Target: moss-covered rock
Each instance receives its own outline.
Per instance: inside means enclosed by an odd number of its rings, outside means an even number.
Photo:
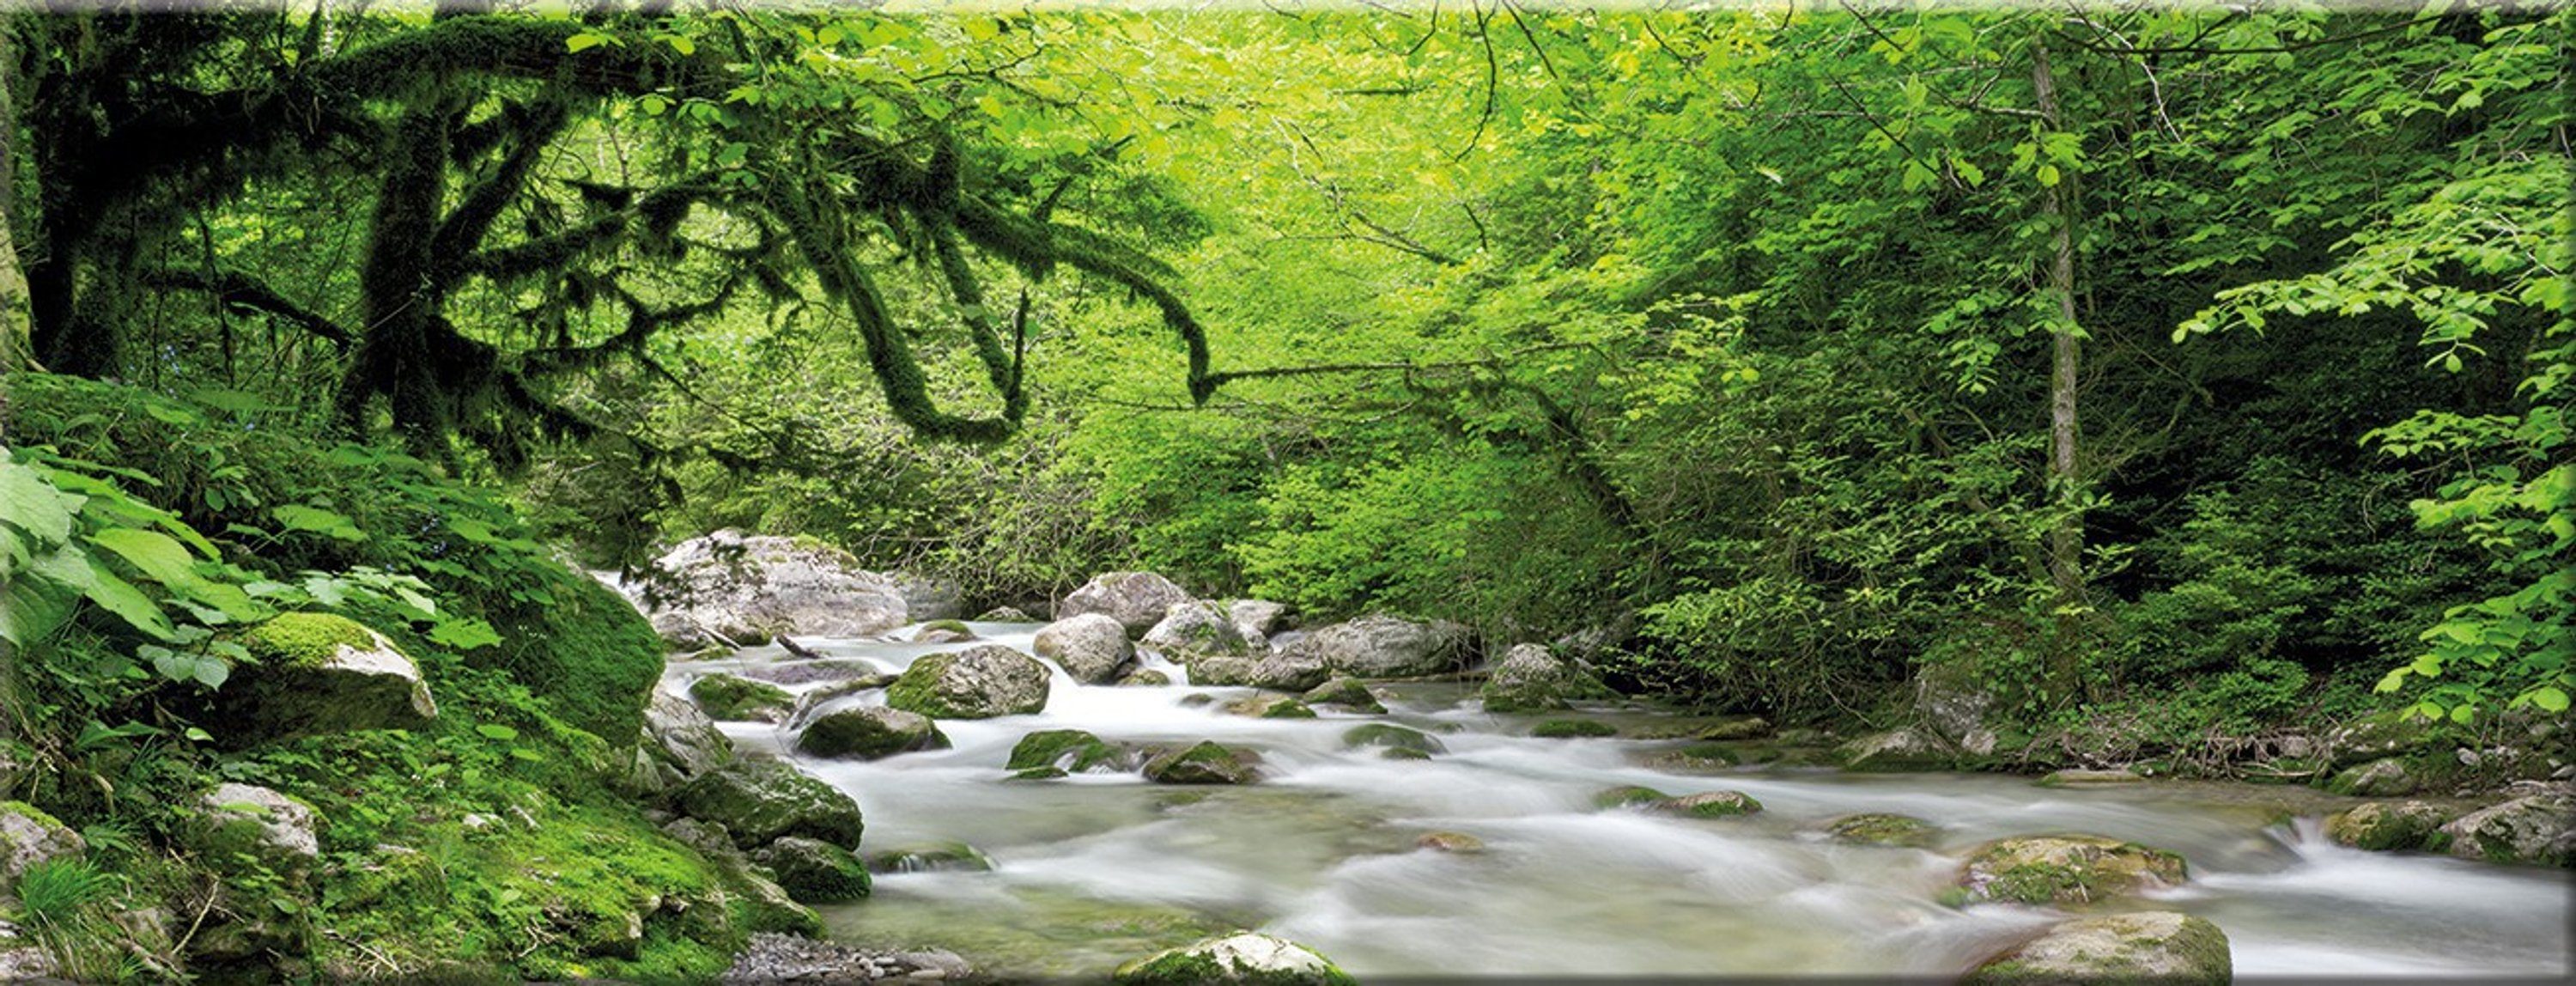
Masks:
[[[707,774],[681,788],[673,802],[683,814],[723,826],[740,848],[751,849],[789,835],[812,838],[843,847],[857,847],[863,832],[863,820],[858,806],[847,794],[776,759],[744,760]]]
[[[796,739],[796,750],[803,755],[834,759],[877,759],[901,753],[951,748],[951,740],[927,717],[887,706],[861,706],[824,713],[806,726]]]
[[[502,671],[548,704],[553,714],[568,724],[602,738],[621,750],[637,733],[649,693],[655,688],[665,667],[662,642],[650,623],[623,596],[579,572],[547,564],[533,570],[540,581],[538,591],[503,600],[487,614],[503,639],[498,644],[463,652],[468,665]]]
[[[1858,737],[1835,749],[1835,757],[1844,769],[1862,772],[1893,771],[1945,770],[1956,766],[1957,753],[1946,744],[1918,730],[1901,729]]]
[[[1331,705],[1362,713],[1383,714],[1388,710],[1373,692],[1359,679],[1345,676],[1330,679],[1304,693],[1300,698],[1310,705]]]
[[[1258,755],[1248,750],[1233,748],[1211,741],[1203,741],[1188,747],[1166,751],[1148,760],[1142,769],[1146,778],[1154,783],[1196,785],[1235,785],[1251,783],[1258,779]]]
[[[2139,783],[2146,779],[2142,775],[2127,769],[2107,770],[2070,768],[2054,771],[2044,776],[2034,783],[2043,788],[2094,787]]]
[[[1651,804],[1650,809],[1661,813],[1700,818],[1718,818],[1753,814],[1763,810],[1759,801],[1739,791],[1718,790],[1665,799]]]
[[[887,690],[887,703],[896,708],[936,718],[973,719],[1040,712],[1045,706],[1050,688],[1050,671],[1035,658],[999,645],[982,645],[958,652],[920,656]]]
[[[1255,718],[1274,719],[1309,719],[1318,717],[1313,709],[1297,698],[1277,695],[1254,695],[1229,700],[1220,704],[1219,710],[1228,714]]]
[[[1190,601],[1171,605],[1165,615],[1144,634],[1139,643],[1176,662],[1193,666],[1201,658],[1229,657],[1236,658],[1257,656],[1256,647],[1234,624],[1223,606],[1207,601]]]
[[[2327,816],[2325,834],[2339,844],[2361,849],[2377,851],[2411,850],[2440,851],[2447,847],[2451,839],[2440,828],[2456,814],[2437,805],[2419,801],[2367,803]]]
[[[1647,787],[1632,785],[1623,785],[1604,789],[1595,793],[1591,799],[1594,806],[1601,809],[1611,809],[1649,806],[1670,800],[1671,796],[1663,792]]]
[[[2002,839],[1983,845],[1970,856],[1959,875],[1959,885],[1965,892],[1964,901],[2006,901],[2037,904],[2078,905],[2143,889],[2181,884],[2187,877],[2186,865],[2179,855],[2134,843],[2091,836],[2034,836]]]
[[[979,639],[965,622],[951,619],[929,621],[916,629],[911,639],[912,643],[929,644],[942,644],[967,642]]]
[[[320,857],[319,816],[309,804],[268,788],[227,782],[203,794],[188,839],[189,847],[210,858],[245,858],[289,880],[301,880],[314,866]]]
[[[1929,822],[1909,816],[1890,813],[1861,813],[1840,817],[1827,824],[1826,831],[1836,840],[1853,843],[1921,848],[1933,845],[1939,830]]]
[[[1341,743],[1345,749],[1377,748],[1383,751],[1409,751],[1427,756],[1446,752],[1446,746],[1438,739],[1415,729],[1386,723],[1368,723],[1351,728],[1342,734]]]
[[[19,879],[29,867],[51,860],[81,857],[87,848],[82,837],[51,815],[24,802],[0,802],[0,887],[13,891]]]
[[[1424,834],[1416,840],[1417,848],[1450,853],[1478,853],[1484,851],[1484,842],[1473,835],[1450,831],[1438,831]]]
[[[2403,709],[2385,710],[2362,717],[2329,732],[2325,738],[2326,760],[2333,768],[2339,769],[2389,757],[2429,751],[2445,751],[2463,737],[2457,727],[2447,721],[2421,716],[2411,706]]]
[[[1133,751],[1108,742],[1087,731],[1071,729],[1037,730],[1024,735],[1011,750],[1005,769],[1022,771],[1051,768],[1066,772],[1121,771],[1133,769],[1138,761]]]
[[[2565,867],[2576,866],[2576,798],[2561,794],[2541,794],[2519,798],[2470,813],[2441,826],[2440,832],[2450,837],[2449,853],[2460,858]]]
[[[992,861],[983,851],[961,841],[908,846],[868,853],[861,859],[868,872],[881,874],[890,873],[944,872],[956,871],[985,872],[995,868]]]
[[[1977,968],[1963,982],[1983,986],[2069,983],[2200,984],[2223,986],[2232,980],[2232,954],[2226,935],[2204,918],[2168,912],[2143,912],[2083,918],[2060,923],[2038,938]]]
[[[867,868],[846,848],[810,838],[787,835],[751,852],[750,859],[772,871],[774,880],[796,901],[811,904],[834,903],[864,898],[870,894],[871,884]]]
[[[2412,767],[2409,757],[2384,757],[2348,767],[2338,772],[2327,780],[2325,787],[2330,793],[2362,797],[2392,797],[2420,793],[2428,789],[2428,779]]]
[[[1616,695],[1590,674],[1569,661],[1558,658],[1543,645],[1525,643],[1512,647],[1479,690],[1484,709],[1491,712],[1514,712],[1570,709],[1572,701],[1610,699]]]
[[[310,735],[381,729],[418,729],[431,723],[439,712],[417,663],[385,635],[361,623],[334,614],[294,612],[277,615],[240,633],[238,641],[252,657],[214,697],[214,721],[227,724],[217,737],[227,743],[246,744]]]
[[[1532,728],[1531,736],[1543,738],[1594,738],[1616,736],[1619,730],[1609,724],[1587,719],[1566,719],[1562,718],[1542,721]]]
[[[778,686],[726,674],[709,674],[696,679],[689,687],[689,695],[706,715],[719,721],[749,721],[771,723],[783,722],[795,706],[795,696]]]
[[[1193,986],[1211,983],[1252,984],[1259,986],[1356,986],[1357,981],[1320,954],[1299,944],[1245,930],[1207,939],[1123,964],[1114,973],[1111,981],[1119,986]]]

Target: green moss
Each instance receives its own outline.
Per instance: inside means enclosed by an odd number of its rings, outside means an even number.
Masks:
[[[1764,809],[1759,801],[1741,792],[1733,791],[1715,791],[1671,799],[1658,805],[1660,809],[1700,818],[1729,817],[1757,813]]]
[[[965,622],[952,619],[945,619],[927,622],[921,626],[921,632],[942,631],[972,637],[974,633]]]
[[[1149,760],[1143,769],[1147,778],[1158,783],[1175,784],[1243,784],[1257,779],[1250,755],[1213,741],[1203,741],[1186,748],[1166,751]]]
[[[1651,804],[1668,800],[1670,796],[1664,793],[1647,787],[1630,785],[1608,788],[1596,793],[1592,800],[1596,808],[1607,809]]]
[[[1116,768],[1123,758],[1121,751],[1088,731],[1067,729],[1037,731],[1027,734],[1012,748],[1005,769],[1024,772],[1051,768],[1071,772],[1085,772],[1101,767]]]
[[[806,903],[834,903],[866,898],[872,890],[868,869],[849,850],[813,839],[788,837],[776,841],[753,854],[753,859],[772,871],[776,881],[795,900]]]
[[[68,831],[68,827],[53,816],[24,801],[0,801],[0,812],[19,815],[34,821],[41,827],[49,831],[57,830]]]
[[[594,734],[618,751],[631,747],[641,733],[643,706],[664,669],[662,641],[647,622],[626,599],[587,576],[553,564],[532,570],[539,584],[494,610],[491,619],[503,638],[500,644],[465,652],[468,664],[502,670],[552,706],[553,713],[572,726]]]
[[[1829,824],[1827,831],[1838,840],[1855,843],[1912,847],[1929,847],[1935,839],[1938,830],[1929,823],[1909,816],[1887,813],[1862,813],[1838,818]]]
[[[1310,707],[1297,699],[1281,699],[1266,704],[1259,714],[1259,718],[1270,719],[1308,719],[1317,718],[1317,713]]]
[[[711,674],[699,678],[690,684],[689,694],[710,718],[727,721],[743,721],[753,719],[764,713],[782,713],[794,705],[794,696],[778,686],[724,674]]]
[[[1615,736],[1618,730],[1609,724],[1583,719],[1550,719],[1537,724],[1532,731],[1532,735],[1541,738],[1591,738]]]
[[[1409,751],[1427,756],[1445,751],[1445,746],[1436,738],[1416,730],[1387,723],[1369,723],[1351,728],[1342,735],[1342,743],[1345,748],[1354,749],[1376,747],[1389,751]]]
[[[290,612],[278,614],[243,633],[239,641],[259,663],[288,667],[318,667],[331,660],[343,646],[364,650],[382,646],[379,634],[370,627],[345,617],[327,613]]]

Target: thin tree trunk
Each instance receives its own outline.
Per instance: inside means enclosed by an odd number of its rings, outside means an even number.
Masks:
[[[2080,679],[2080,636],[2085,588],[2082,566],[2084,516],[2080,508],[2078,462],[2079,439],[2077,391],[2080,362],[2080,329],[2076,319],[2075,284],[2074,210],[2068,199],[2073,175],[2062,175],[2056,183],[2043,186],[2042,207],[2054,235],[2046,276],[2048,291],[2054,296],[2057,317],[2051,328],[2050,432],[2049,489],[2063,509],[2049,533],[2049,568],[2058,623],[2052,668],[2059,694],[2072,694],[2083,685]],[[2034,85],[2039,110],[2050,132],[2062,128],[2056,88],[2045,41],[2033,42]]]

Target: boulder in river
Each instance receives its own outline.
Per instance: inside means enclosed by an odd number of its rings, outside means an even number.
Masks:
[[[1100,684],[1112,681],[1135,659],[1135,649],[1124,627],[1114,617],[1101,613],[1085,613],[1056,621],[1041,629],[1033,641],[1032,648],[1037,655],[1054,660],[1072,677],[1087,684]]]
[[[1289,941],[1248,931],[1209,938],[1123,964],[1113,973],[1112,982],[1118,986],[1193,986],[1212,983],[1247,984],[1254,986],[1357,986],[1357,981],[1316,951]]]
[[[871,873],[961,872],[988,872],[994,868],[992,860],[984,853],[973,846],[962,842],[939,843],[907,846],[867,853],[861,860]]]
[[[777,884],[797,902],[811,904],[837,903],[867,897],[871,892],[869,871],[848,849],[816,839],[786,835],[750,853],[750,858],[771,871]]]
[[[1612,809],[1649,806],[1670,800],[1670,796],[1655,789],[1633,785],[1623,785],[1604,789],[1595,793],[1591,799],[1595,807],[1601,809]]]
[[[1166,617],[1174,604],[1190,601],[1191,596],[1169,580],[1152,572],[1111,572],[1097,576],[1071,593],[1056,607],[1055,616],[1060,620],[1088,613],[1101,613],[1118,620],[1131,637],[1140,636]]]
[[[2325,786],[2330,793],[2362,797],[2389,797],[2422,793],[2429,786],[2419,772],[2411,768],[2406,757],[2383,757],[2346,768],[2329,778]]]
[[[1156,783],[1194,785],[1235,785],[1251,783],[1257,779],[1258,755],[1249,750],[1233,748],[1211,741],[1203,741],[1187,747],[1170,749],[1149,759],[1142,770],[1146,778]]]
[[[1025,611],[1008,605],[991,608],[975,618],[976,622],[1009,623],[1017,623],[1040,622]]]
[[[0,884],[14,891],[20,878],[29,867],[51,860],[80,857],[86,850],[85,842],[79,834],[50,815],[24,802],[0,802]]]
[[[1760,802],[1749,795],[1734,790],[1716,790],[1666,799],[1652,803],[1647,807],[1660,813],[1700,818],[1730,817],[1757,813],[1763,810]]]
[[[1611,698],[1614,694],[1589,673],[1554,654],[1543,645],[1526,643],[1513,646],[1496,666],[1479,693],[1488,712],[1512,712],[1570,709],[1572,701]]]
[[[1355,678],[1345,676],[1332,678],[1306,691],[1300,698],[1310,705],[1333,705],[1361,713],[1382,714],[1388,710],[1366,684]]]
[[[439,712],[416,663],[380,632],[344,617],[326,613],[290,612],[277,615],[243,632],[238,641],[254,659],[242,664],[233,680],[213,696],[225,741],[245,743],[307,735],[378,729],[415,729],[434,721]]]
[[[795,747],[800,754],[829,759],[877,759],[901,753],[950,748],[951,742],[927,716],[885,706],[858,706],[827,712],[814,719],[797,737]]]
[[[1368,723],[1348,729],[1342,736],[1342,745],[1347,749],[1377,748],[1386,752],[1404,751],[1425,756],[1447,752],[1445,746],[1440,740],[1418,730],[1387,723]]]
[[[2180,884],[2188,877],[2184,860],[2176,854],[2133,843],[2092,836],[2031,836],[2002,839],[1983,845],[1972,854],[1958,876],[1964,902],[1991,901],[2068,905],[2083,904],[2140,890]]]
[[[2522,797],[2464,815],[2442,826],[2440,831],[2450,837],[2449,853],[2458,857],[2501,862],[2564,866],[2576,865],[2576,798],[2560,792]]]
[[[1017,771],[1052,769],[1065,772],[1120,771],[1134,769],[1138,759],[1134,751],[1112,744],[1089,732],[1076,729],[1052,729],[1027,733],[1015,744],[1006,763],[1006,769]]]
[[[684,815],[723,826],[740,848],[753,849],[785,836],[802,836],[845,847],[857,847],[864,830],[859,806],[845,792],[803,773],[790,764],[771,759],[749,759],[711,772],[680,788],[673,805]]]
[[[887,690],[887,703],[893,707],[937,718],[974,719],[1039,712],[1046,706],[1051,674],[1039,660],[1000,645],[981,645],[959,652],[925,655],[918,658]]]
[[[1193,683],[1204,685],[1231,685],[1300,692],[1319,687],[1331,677],[1332,672],[1315,654],[1295,649],[1274,652],[1264,657],[1210,656],[1197,658],[1188,666]]]
[[[1915,729],[1901,729],[1861,736],[1835,749],[1835,757],[1847,771],[1884,771],[1947,770],[1955,765],[1957,753],[1937,738]]]
[[[1911,816],[1889,813],[1861,813],[1840,817],[1827,824],[1826,831],[1836,840],[1850,843],[1921,848],[1932,846],[1939,830],[1928,822]]]
[[[1485,847],[1483,841],[1472,835],[1451,831],[1435,831],[1420,836],[1416,841],[1417,848],[1449,853],[1469,854],[1482,852]]]
[[[895,573],[891,579],[906,603],[906,619],[913,622],[955,621],[963,616],[964,589],[957,581],[943,577],[910,573]]]
[[[1313,709],[1297,698],[1279,695],[1251,695],[1228,700],[1219,705],[1219,711],[1229,714],[1253,718],[1276,719],[1309,719],[1317,717]]]
[[[2224,932],[2204,918],[2170,912],[2140,912],[2074,919],[2057,924],[2041,936],[1977,968],[1962,982],[1985,985],[2085,982],[2224,986],[2232,980],[2232,951]]]
[[[1288,605],[1277,602],[1257,599],[1237,599],[1226,602],[1227,615],[1240,634],[1248,641],[1261,642],[1288,627]]]
[[[1320,628],[1280,648],[1285,651],[1310,654],[1331,671],[1369,678],[1412,677],[1460,671],[1467,655],[1468,634],[1464,626],[1446,621],[1421,622],[1383,615],[1374,615]]]
[[[748,646],[786,634],[849,637],[875,635],[912,621],[906,594],[894,578],[865,570],[847,552],[808,539],[744,535],[730,529],[681,542],[654,563],[654,574],[643,591],[655,627],[675,649],[693,649],[714,640]]]
[[[2458,813],[2427,802],[2410,800],[2399,802],[2370,802],[2327,816],[2324,833],[2335,843],[2360,849],[2378,851],[2405,850],[2439,851],[2447,847],[2451,839],[2441,828]]]
[[[706,715],[714,720],[776,723],[786,719],[796,703],[794,695],[774,685],[727,674],[708,674],[690,683],[689,695]]]
[[[1214,602],[1186,601],[1173,604],[1162,619],[1154,624],[1142,637],[1139,644],[1153,649],[1174,662],[1189,665],[1202,658],[1256,656],[1257,649],[1236,627],[1224,609]]]
[[[912,634],[910,643],[937,645],[971,642],[979,639],[965,623],[951,618],[925,623]]]
[[[649,696],[628,787],[638,794],[659,794],[734,761],[733,744],[696,704],[657,686]]]
[[[1597,738],[1615,736],[1618,732],[1617,728],[1607,723],[1586,719],[1561,718],[1542,721],[1533,727],[1531,735],[1540,738]]]

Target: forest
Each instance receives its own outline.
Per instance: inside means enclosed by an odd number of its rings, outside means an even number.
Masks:
[[[1949,952],[1866,968],[1609,947],[1573,971],[1491,941],[1439,964],[1266,897],[1067,917],[1024,888],[1006,941],[937,938],[941,867],[858,854],[859,827],[966,842],[996,878],[1029,864],[1035,833],[957,831],[993,791],[889,764],[1013,748],[992,723],[1056,724],[1068,689],[1171,698],[1081,735],[1159,784],[1183,729],[1261,747],[1278,791],[1345,747],[1204,726],[1193,687],[1255,719],[1344,683],[1448,761],[1499,749],[1626,751],[1564,784],[1754,778],[1720,793],[1599,803],[1659,820],[1732,792],[1787,827],[1831,770],[1975,775],[1975,784],[2204,783],[2279,801],[2276,818],[2433,817],[2342,845],[2543,864],[2480,877],[2561,894],[2536,960],[2564,971],[2576,514],[2570,8],[2562,3],[2315,6],[1373,3],[784,6],[686,0],[436,3],[0,6],[0,807],[0,977],[235,982],[401,978],[809,981],[744,964],[830,944],[872,951],[867,979],[969,963],[999,978],[1118,980],[1300,982],[1448,973],[2061,975],[2020,905],[1943,898]],[[907,588],[890,621],[675,634],[664,612],[693,587],[675,560],[749,545],[766,565]],[[927,694],[906,636],[1034,647],[1038,701],[1000,719]],[[1104,644],[1146,670],[1089,679],[1059,635],[1115,572],[1178,592]],[[855,706],[920,719],[901,758],[810,756],[820,724]],[[1439,674],[1332,656],[1375,620],[1438,631]],[[2274,926],[2214,911],[2241,973],[2299,970]],[[1176,946],[1229,929],[1281,945],[1258,972]],[[1217,797],[1216,832],[1248,840],[1305,809]],[[1266,600],[1258,629],[1216,605],[1217,655],[1185,618],[1198,601]],[[2009,832],[1970,818],[1896,853],[1958,852]],[[1102,922],[1127,952],[1081,958],[1049,930]],[[1617,740],[1537,740],[1513,703]],[[2543,820],[2485,837],[2470,809],[2501,804]],[[756,671],[877,662],[845,685]],[[1499,858],[1528,833],[1455,827]],[[1358,828],[1458,813],[1377,806]],[[1532,667],[1564,689],[1499,700]],[[2236,857],[2194,846],[2167,856],[2224,872]],[[1259,669],[1309,652],[1316,678]]]

